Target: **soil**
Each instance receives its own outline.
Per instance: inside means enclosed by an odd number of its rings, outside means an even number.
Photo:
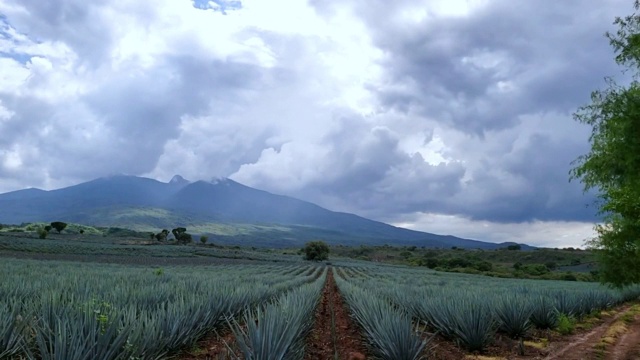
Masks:
[[[348,308],[338,289],[333,276],[333,270],[329,268],[321,300],[316,310],[314,326],[307,338],[305,349],[305,360],[328,360],[332,359],[349,360],[359,360],[370,359],[370,355],[359,328],[351,318]]]
[[[628,330],[623,334],[607,353],[604,360],[635,360],[640,359],[640,315],[635,315],[633,322],[627,325]]]
[[[491,345],[482,353],[471,354],[449,340],[437,335],[425,334],[425,339],[429,339],[429,343],[423,355],[428,359],[448,360],[473,359],[486,359],[499,360],[503,359],[516,360],[588,360],[592,359],[607,360],[640,360],[640,315],[636,315],[633,322],[626,324],[627,330],[612,344],[608,345],[604,351],[598,349],[597,345],[610,328],[633,306],[628,304],[619,308],[615,315],[603,316],[591,329],[577,330],[574,335],[564,336],[549,330],[534,330],[524,340],[541,344],[545,338],[549,345],[545,347],[538,348],[527,344],[525,341],[521,346],[519,340],[513,340],[498,334]]]
[[[231,354],[233,353],[235,359],[243,359],[235,344],[235,336],[231,330],[227,325],[221,332],[210,335],[198,341],[192,349],[185,351],[176,358],[180,360],[206,360],[229,359]]]
[[[613,316],[609,317],[587,332],[564,338],[551,342],[550,353],[545,359],[552,360],[571,360],[594,359],[614,359],[618,360],[627,359],[627,355],[638,343],[628,342],[640,336],[640,329],[636,323],[635,327],[629,327],[629,330],[618,339],[615,344],[609,345],[604,352],[600,350],[596,346],[606,334],[608,329],[615,323],[630,309],[631,305],[625,305]],[[640,359],[637,355],[628,359]]]

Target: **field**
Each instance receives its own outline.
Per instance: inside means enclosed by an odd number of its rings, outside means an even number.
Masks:
[[[639,359],[640,287],[617,291],[591,282],[509,279],[437,271],[428,268],[384,264],[333,257],[330,263],[304,262],[301,257],[273,251],[197,245],[149,245],[137,239],[120,236],[61,234],[42,240],[27,232],[0,235],[0,359],[374,359],[593,359]]]

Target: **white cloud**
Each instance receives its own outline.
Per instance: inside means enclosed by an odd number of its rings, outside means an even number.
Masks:
[[[167,181],[177,172],[191,179],[229,176],[249,185],[310,200],[336,210],[351,211],[385,221],[399,221],[416,212],[433,214],[406,225],[434,232],[451,230],[457,236],[473,236],[469,229],[481,222],[492,225],[477,235],[497,241],[513,236],[538,243],[536,239],[517,235],[517,229],[541,237],[575,241],[594,218],[577,184],[567,184],[569,162],[587,149],[587,130],[574,122],[569,115],[612,70],[611,53],[601,35],[614,17],[631,9],[621,1],[555,3],[546,7],[503,0],[398,2],[328,1],[243,1],[241,9],[223,12],[219,8],[197,9],[187,0],[85,2],[81,0],[7,0],[0,3],[0,52],[0,171],[0,192],[30,186],[52,188],[113,173],[143,174]]]
[[[518,223],[508,223],[504,224],[486,221],[476,221],[458,216],[427,213],[415,213],[407,216],[406,221],[393,223],[394,225],[420,231],[426,231],[446,235],[454,235],[459,237],[489,241],[497,243],[510,242],[525,243],[533,246],[555,248],[563,248],[568,247],[585,248],[585,241],[592,239],[596,235],[593,224],[582,222],[554,221],[538,221]]]

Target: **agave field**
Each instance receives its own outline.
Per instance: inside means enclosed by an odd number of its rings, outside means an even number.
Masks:
[[[155,269],[114,265],[95,265],[3,259],[1,268],[0,299],[0,358],[75,359],[162,359],[191,344],[206,333],[222,325],[248,309],[261,309],[257,312],[246,311],[248,317],[255,316],[261,327],[282,326],[277,321],[305,318],[313,308],[327,269],[317,266],[281,265],[224,266],[159,268]],[[238,329],[239,337],[247,343],[243,348],[250,353],[261,346],[250,328],[247,335]],[[287,341],[286,349],[293,349],[300,346],[300,340],[296,338],[277,339],[278,344]],[[305,326],[303,322],[296,333],[302,335]],[[275,336],[271,328],[261,329],[255,331],[266,331]]]
[[[640,289],[614,290],[592,283],[500,279],[471,275],[443,273],[417,268],[375,265],[361,262],[325,264],[294,262],[157,267],[15,259],[3,258],[0,267],[0,359],[123,359],[127,360],[177,358],[200,341],[225,330],[231,335],[225,345],[229,350],[217,358],[252,359],[306,359],[305,352],[310,340],[330,344],[341,338],[334,318],[329,322],[331,338],[325,339],[310,335],[319,317],[334,317],[334,306],[343,306],[358,330],[369,357],[393,360],[431,358],[431,341],[436,338],[451,342],[468,353],[483,352],[497,336],[520,339],[536,329],[554,329],[563,316],[578,319],[639,297]],[[319,311],[326,284],[334,282],[343,302]]]
[[[560,316],[580,318],[593,312],[613,307],[624,302],[639,299],[640,287],[634,287],[621,291],[609,289],[598,284],[558,281],[523,280],[501,279],[460,274],[419,271],[408,268],[374,267],[354,267],[338,269],[336,279],[347,298],[361,323],[374,344],[382,344],[381,339],[399,336],[393,332],[403,329],[402,341],[387,341],[389,348],[379,347],[382,352],[398,352],[392,348],[401,346],[405,353],[412,353],[404,359],[414,359],[419,353],[416,339],[408,330],[418,322],[428,329],[454,341],[470,351],[482,350],[491,343],[497,332],[516,339],[523,337],[530,328],[547,329],[555,328]],[[388,314],[394,314],[394,320],[385,320]],[[411,318],[415,319],[412,326]]]

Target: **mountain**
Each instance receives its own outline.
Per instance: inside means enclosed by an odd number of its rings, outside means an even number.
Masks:
[[[314,204],[290,197],[274,194],[246,186],[229,179],[190,182],[177,175],[168,183],[140,177],[119,175],[106,177],[69,187],[50,191],[28,189],[0,194],[0,223],[14,224],[26,222],[39,222],[62,221],[101,226],[118,226],[147,231],[184,226],[196,234],[211,234],[214,241],[269,246],[297,246],[311,239],[323,239],[330,243],[347,245],[370,244],[409,245],[446,248],[453,247],[492,249],[506,246],[513,243],[498,244],[415,231],[396,227],[352,214],[331,211]]]

